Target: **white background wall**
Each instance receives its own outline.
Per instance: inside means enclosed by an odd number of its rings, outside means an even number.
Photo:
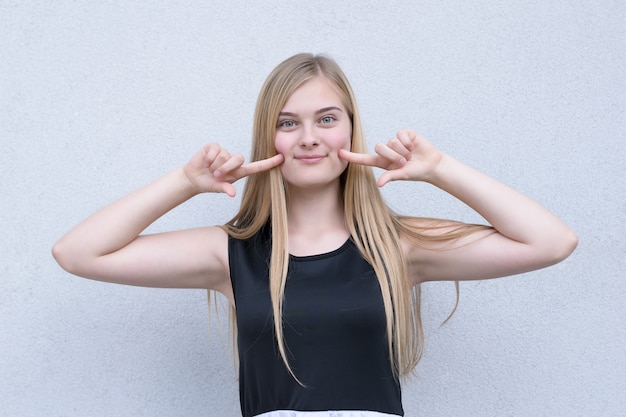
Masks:
[[[22,1],[0,0],[0,223],[0,416],[238,416],[238,389],[222,312],[208,331],[207,301],[204,291],[149,289],[111,285],[72,277],[57,267],[49,253],[53,242],[78,221],[110,201],[149,182],[184,162],[205,142],[216,141],[248,156],[253,108],[259,88],[268,72],[283,59],[300,51],[327,52],[342,65],[357,93],[370,146],[390,138],[402,126],[418,130],[443,150],[532,196],[563,218],[581,237],[580,247],[566,262],[542,271],[500,280],[462,283],[460,309],[449,324],[439,327],[455,302],[452,283],[425,284],[427,351],[414,379],[404,386],[406,416],[626,416],[625,197],[626,7],[622,1],[398,1],[232,2]],[[393,183],[383,190],[391,206],[405,213],[476,221],[478,217],[443,193],[422,184]],[[197,197],[157,223],[151,230],[165,230],[225,222],[234,212],[239,200],[212,195]]]

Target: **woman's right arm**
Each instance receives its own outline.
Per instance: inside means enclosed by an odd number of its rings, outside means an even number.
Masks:
[[[184,167],[175,170],[151,184],[128,195],[102,209],[73,228],[54,245],[52,252],[59,265],[72,274],[92,279],[123,284],[156,287],[207,288],[223,292],[229,290],[227,242],[227,234],[220,227],[207,227],[163,233],[140,235],[150,224],[175,207],[202,192],[222,192],[234,197],[233,182],[250,174],[270,169],[282,163],[282,155],[244,165],[241,155],[231,155],[216,144],[204,146]]]

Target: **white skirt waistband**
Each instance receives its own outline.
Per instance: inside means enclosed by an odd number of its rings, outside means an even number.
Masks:
[[[400,416],[373,411],[356,411],[352,410],[346,411],[341,410],[331,411],[303,411],[281,410],[267,412],[254,417],[398,417]]]

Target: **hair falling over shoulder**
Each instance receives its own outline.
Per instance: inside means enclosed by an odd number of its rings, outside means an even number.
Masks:
[[[345,217],[349,231],[361,254],[372,266],[379,280],[386,314],[388,348],[392,353],[390,360],[397,378],[411,374],[423,354],[424,336],[421,314],[420,285],[410,286],[407,269],[400,244],[400,237],[417,242],[439,241],[458,238],[486,226],[461,226],[456,230],[434,236],[415,226],[414,218],[397,216],[384,202],[371,168],[351,163],[342,176]],[[276,337],[281,356],[292,376],[299,380],[290,368],[283,336],[282,309],[289,257],[288,244],[286,193],[279,167],[247,177],[239,212],[223,227],[231,237],[242,239],[251,237],[270,221],[271,228],[270,288]],[[339,66],[331,59],[322,55],[298,54],[280,63],[270,74],[263,85],[258,98],[254,118],[251,162],[275,156],[274,138],[279,114],[290,95],[307,80],[320,75],[327,78],[337,89],[352,120],[352,152],[368,153],[355,98],[349,83]],[[231,306],[231,326],[233,338],[236,339],[235,311]]]

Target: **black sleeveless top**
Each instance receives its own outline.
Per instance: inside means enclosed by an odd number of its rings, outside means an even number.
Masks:
[[[280,356],[275,337],[269,287],[269,262],[271,247],[269,226],[245,241],[229,237],[229,265],[236,306],[240,370],[239,377],[241,410],[244,417],[251,417],[268,411],[281,410],[311,411],[340,410],[375,411],[403,416],[400,386],[391,369],[387,342],[385,313],[379,284],[372,267],[362,257],[351,239],[334,251],[314,256],[290,257],[283,309],[284,338],[290,366],[304,386],[299,385],[289,373]]]

